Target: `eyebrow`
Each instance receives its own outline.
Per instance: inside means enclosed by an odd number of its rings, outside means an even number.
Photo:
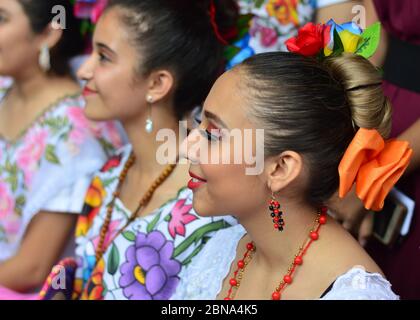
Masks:
[[[216,115],[209,111],[206,111],[205,109],[204,113],[205,117],[213,121],[220,126],[226,128],[228,128],[228,126]]]
[[[95,45],[99,48],[107,51],[113,55],[115,56],[117,55],[116,52],[109,47],[105,44],[100,42],[96,42]]]

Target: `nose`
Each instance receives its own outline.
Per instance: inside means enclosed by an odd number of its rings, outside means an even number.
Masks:
[[[191,131],[189,135],[185,138],[181,146],[181,156],[188,160],[193,164],[198,164],[200,163],[199,158],[200,160],[200,151],[201,135],[198,128],[196,128]]]
[[[95,66],[94,59],[94,54],[93,52],[79,68],[77,72],[77,76],[80,80],[84,81],[88,81],[92,79],[93,77],[94,70]]]

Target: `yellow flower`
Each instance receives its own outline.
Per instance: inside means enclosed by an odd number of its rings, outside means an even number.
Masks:
[[[346,30],[339,32],[339,35],[344,47],[344,52],[353,53],[356,51],[359,42],[361,38],[361,36],[354,34],[347,30]]]

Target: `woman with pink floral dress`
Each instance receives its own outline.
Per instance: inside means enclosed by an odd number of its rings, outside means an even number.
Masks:
[[[0,74],[5,77],[0,78],[0,299],[26,299],[35,298],[30,293],[39,289],[52,267],[62,255],[83,205],[84,196],[94,172],[102,166],[114,149],[121,146],[120,134],[115,123],[91,123],[84,115],[85,100],[80,94],[80,87],[71,76],[70,59],[84,49],[77,22],[71,14],[69,1],[14,1],[6,0],[0,2]],[[67,8],[67,27],[65,31],[52,28],[50,13],[53,5],[61,4]]]

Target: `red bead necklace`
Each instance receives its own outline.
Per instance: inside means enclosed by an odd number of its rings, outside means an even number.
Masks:
[[[313,242],[319,239],[319,231],[321,226],[327,223],[327,207],[323,206],[318,211],[314,226],[309,233],[308,237],[300,248],[289,268],[287,273],[283,278],[272,294],[271,299],[274,300],[281,300],[281,294],[287,286],[291,284],[293,280],[293,275],[297,267],[303,264],[303,257]],[[239,288],[246,267],[252,259],[256,249],[256,245],[252,242],[246,244],[247,249],[242,259],[237,262],[237,268],[229,282],[230,287],[224,300],[233,300],[235,295]]]

